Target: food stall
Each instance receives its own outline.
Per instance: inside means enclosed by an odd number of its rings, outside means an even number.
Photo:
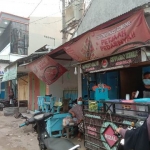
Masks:
[[[150,100],[148,96],[146,99],[135,99],[131,100],[131,94],[133,91],[137,91],[138,87],[142,85],[142,77],[143,73],[150,70],[150,47],[149,43],[150,39],[149,19],[148,17],[146,21],[146,15],[142,8],[134,11],[128,18],[120,20],[117,17],[118,20],[116,24],[111,25],[107,22],[108,27],[95,30],[91,30],[81,38],[71,44],[65,48],[65,52],[75,60],[79,62],[79,63],[73,66],[80,67],[82,74],[82,96],[85,101],[87,105],[84,111],[85,144],[85,148],[92,150],[116,150],[120,139],[114,135],[115,129],[120,126],[127,128],[129,126],[133,126],[138,123],[143,121],[146,117],[149,112],[149,104]],[[99,27],[103,26],[105,24],[101,24]]]
[[[82,83],[83,95],[88,101],[88,106],[84,111],[84,117],[85,139],[85,147],[92,150],[106,149],[109,150],[117,150],[117,148],[120,138],[114,135],[116,128],[120,127],[126,128],[130,126],[134,126],[141,125],[144,120],[150,112],[150,98],[132,99],[131,97],[131,93],[136,90],[142,83],[142,74],[145,72],[150,70],[150,63],[149,59],[150,45],[141,45],[131,49],[125,52],[117,54],[112,56],[81,64],[83,72]]]

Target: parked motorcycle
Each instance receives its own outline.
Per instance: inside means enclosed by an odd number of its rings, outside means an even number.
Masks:
[[[53,114],[51,113],[47,113],[39,112],[35,114],[31,117],[32,118],[27,119],[24,123],[19,126],[20,127],[26,126],[30,124],[34,125],[34,128],[38,135],[39,146],[40,150],[76,150],[81,146],[79,145],[75,145],[70,141],[66,139],[58,138],[56,138],[50,137],[46,130],[46,121],[44,121],[50,117],[53,117]]]

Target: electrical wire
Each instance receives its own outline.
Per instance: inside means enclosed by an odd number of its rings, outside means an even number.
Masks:
[[[29,23],[30,24],[32,24],[33,23],[44,19],[56,14],[61,13],[59,12],[52,14],[38,19]]]
[[[41,3],[43,0],[41,0],[34,9],[28,17],[29,18],[37,8]]]
[[[47,24],[45,25],[50,24],[62,21],[62,19],[52,22],[48,23],[32,23],[35,24]]]

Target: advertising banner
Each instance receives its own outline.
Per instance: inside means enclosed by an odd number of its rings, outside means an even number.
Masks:
[[[3,82],[16,79],[17,77],[17,65],[15,62],[15,64],[10,66],[5,69],[2,81]]]
[[[145,19],[143,11],[139,11],[135,13],[135,14],[121,22],[105,29],[92,32],[89,33],[80,39],[80,40],[65,48],[66,53],[67,53],[74,59],[80,62],[99,58],[103,58],[115,53],[115,54],[120,53],[126,51],[130,48],[135,46],[135,42],[140,44],[143,43],[143,44],[149,41],[150,39],[150,31]],[[115,50],[118,48],[128,43],[134,43],[117,51]]]
[[[68,70],[61,65],[48,56],[45,56],[40,59],[36,60],[30,64],[29,63],[28,67],[37,77],[48,85],[52,84],[54,82]]]
[[[141,62],[141,51],[139,50],[135,50],[133,51],[129,51],[108,57],[100,59],[96,61],[90,62],[82,65],[82,68],[84,72],[87,72],[99,70],[104,70],[108,68],[113,69],[118,68],[120,66],[128,66],[128,65],[137,63]]]

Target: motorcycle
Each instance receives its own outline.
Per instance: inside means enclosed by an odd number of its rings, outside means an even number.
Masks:
[[[44,121],[50,117],[53,117],[53,114],[51,113],[47,113],[39,112],[35,114],[31,117],[32,118],[26,119],[26,121],[18,127],[20,127],[20,128],[24,126],[28,126],[30,124],[34,125],[34,128],[38,135],[38,136],[37,140],[38,138],[39,146],[40,150],[76,150],[81,146],[79,145],[75,145],[70,141],[66,139],[60,138],[56,138],[50,137],[46,130],[46,121]]]

